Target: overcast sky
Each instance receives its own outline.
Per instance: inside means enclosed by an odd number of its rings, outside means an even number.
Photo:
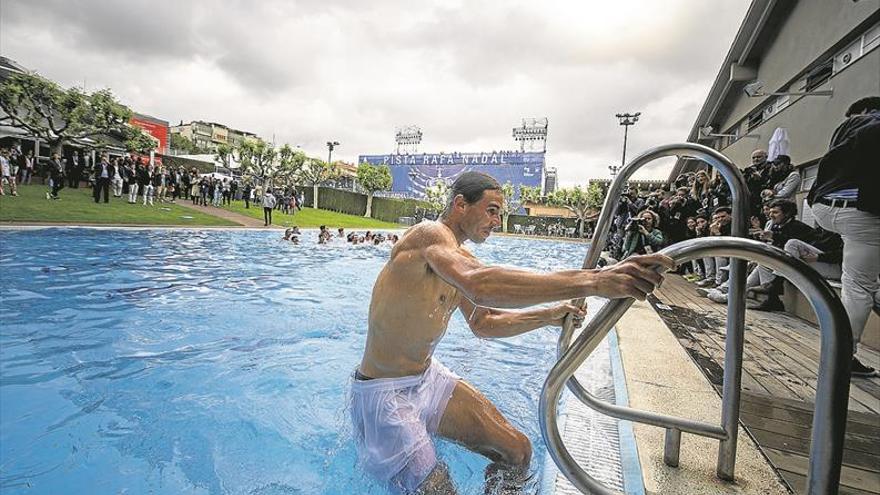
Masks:
[[[89,91],[108,86],[131,109],[170,121],[208,120],[253,132],[268,140],[302,146],[309,154],[325,157],[327,139],[341,141],[333,156],[354,163],[358,154],[392,153],[396,126],[418,124],[425,135],[419,152],[467,152],[516,149],[510,130],[525,117],[549,118],[547,166],[557,166],[563,187],[608,175],[607,166],[621,162],[622,132],[614,113],[642,111],[641,121],[630,129],[627,152],[630,157],[655,145],[684,141],[748,7],[749,0],[487,1],[213,1],[144,1],[0,0],[0,53],[64,85],[85,86]],[[669,163],[650,168],[636,177],[666,178]]]

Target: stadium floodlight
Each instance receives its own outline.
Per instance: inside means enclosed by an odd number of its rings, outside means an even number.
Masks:
[[[416,153],[418,145],[420,144],[423,136],[421,129],[415,125],[407,125],[396,128],[395,140],[397,144],[397,154],[400,154],[402,145],[405,153]]]
[[[534,150],[540,144],[542,152],[546,152],[546,141],[548,130],[548,119],[546,118],[523,118],[520,127],[514,127],[511,132],[514,140],[520,142],[520,151],[524,152],[526,148],[526,144],[528,141],[530,150]]]
[[[744,93],[749,97],[782,96],[833,96],[833,88],[826,90],[822,90],[803,92],[778,92],[764,93],[763,91],[764,83],[758,79],[746,85],[743,89]]]
[[[619,125],[624,126],[625,129],[623,145],[623,150],[621,166],[625,166],[625,161],[627,141],[628,131],[628,127],[635,124],[639,119],[641,112],[635,112],[634,114],[626,113],[621,114],[619,113],[615,115],[619,120]]]

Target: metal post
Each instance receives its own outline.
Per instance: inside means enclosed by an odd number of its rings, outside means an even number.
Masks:
[[[667,428],[665,433],[664,454],[664,463],[671,467],[678,467],[680,454],[681,432],[680,430],[673,428]]]
[[[627,143],[628,129],[629,125],[628,124],[624,124],[625,131],[623,147],[621,167],[625,166],[626,162],[625,160]]]

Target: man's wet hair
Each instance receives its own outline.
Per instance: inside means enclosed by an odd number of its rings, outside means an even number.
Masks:
[[[795,202],[785,199],[776,199],[771,201],[770,201],[768,206],[771,208],[777,208],[787,217],[793,217],[797,215],[797,205]]]
[[[455,180],[450,190],[446,212],[449,211],[455,197],[461,194],[469,205],[478,202],[482,197],[485,190],[501,190],[501,187],[497,180],[485,173],[469,171],[462,174]]]
[[[868,96],[860,99],[852,103],[848,108],[845,114],[847,118],[853,115],[861,114],[866,111],[871,112],[880,110],[880,96]]]

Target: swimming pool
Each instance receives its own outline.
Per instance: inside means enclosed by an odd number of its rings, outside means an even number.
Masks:
[[[391,248],[315,243],[317,233],[307,231],[299,247],[280,241],[277,231],[52,228],[0,231],[0,488],[3,493],[312,494],[386,493],[357,468],[345,401],[349,377],[362,355],[371,287]],[[533,472],[543,474],[546,453],[538,426],[537,403],[542,384],[555,360],[558,329],[544,329],[505,340],[477,340],[458,312],[435,356],[478,388],[534,443]],[[469,245],[478,257],[490,263],[549,270],[580,267],[586,249],[584,244],[493,237],[482,246]],[[457,446],[440,441],[438,455],[448,463],[461,493],[481,492],[486,460]]]

